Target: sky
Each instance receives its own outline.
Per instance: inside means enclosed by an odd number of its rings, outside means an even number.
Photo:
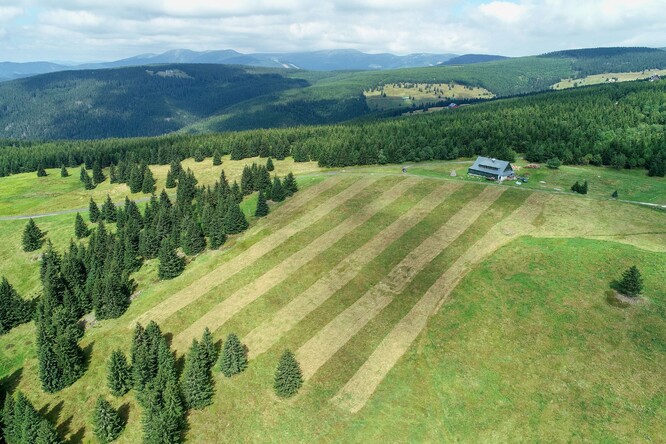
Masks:
[[[107,61],[148,53],[159,53],[173,49],[209,50],[232,49],[242,52],[287,52],[332,49],[354,49],[371,53],[390,52],[396,54],[419,53],[482,53],[512,56],[533,55],[556,50],[600,46],[641,46],[666,47],[666,0],[316,0],[0,0],[0,61]]]

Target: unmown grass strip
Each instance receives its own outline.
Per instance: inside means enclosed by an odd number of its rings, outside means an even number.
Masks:
[[[471,270],[471,266],[479,262],[502,246],[519,236],[528,233],[535,228],[532,224],[548,197],[535,192],[528,197],[524,203],[506,218],[496,224],[451,265],[388,334],[361,367],[332,400],[333,403],[353,413],[358,412],[372,395],[386,375],[408,349],[411,344],[425,327],[430,316],[435,313],[464,276]]]
[[[327,274],[319,279],[305,291],[286,305],[269,321],[254,329],[249,335],[244,338],[244,342],[248,348],[250,358],[254,358],[265,351],[281,339],[283,335],[340,289],[352,280],[361,270],[365,266],[409,230],[421,221],[436,207],[453,193],[460,186],[447,184],[439,186],[415,205],[415,206],[341,262]]]
[[[421,270],[444,249],[459,236],[498,199],[503,192],[500,188],[490,187],[483,190],[478,197],[466,205],[434,234],[414,249],[375,286],[322,329],[304,345],[300,347],[296,354],[306,380],[313,376],[324,363],[366,324],[393,300],[394,296],[399,294],[416,275]]]
[[[363,224],[384,208],[400,197],[406,191],[418,183],[418,179],[407,179],[401,181],[364,207],[361,211],[353,214],[338,226],[323,234],[297,253],[264,274],[249,285],[238,290],[184,330],[174,340],[175,349],[183,349],[207,327],[214,331],[221,327],[225,322],[245,307],[287,278],[293,273],[337,242],[341,238]]]
[[[151,320],[162,321],[198,299],[233,275],[280,245],[290,237],[311,225],[339,206],[355,196],[364,189],[373,183],[375,179],[370,178],[354,182],[348,187],[339,193],[334,195],[290,224],[272,233],[240,254],[173,295],[137,318],[130,324],[130,328],[138,322],[145,323]],[[299,199],[304,204],[311,203],[316,194],[301,196],[296,195],[293,199]]]

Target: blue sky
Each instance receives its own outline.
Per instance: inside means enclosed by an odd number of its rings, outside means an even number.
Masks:
[[[179,48],[198,50],[233,49],[243,52],[274,52],[350,48],[367,52],[488,53],[514,56],[536,54],[561,49],[603,46],[666,46],[666,22],[663,18],[665,0],[383,0],[186,0],[0,0],[0,61],[69,60],[74,61],[111,60],[149,52],[156,53]]]

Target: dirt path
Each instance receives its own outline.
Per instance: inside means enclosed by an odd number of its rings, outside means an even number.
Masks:
[[[131,322],[129,326],[131,329],[138,322],[144,324],[152,320],[159,322],[164,320],[178,311],[202,297],[209,291],[224,282],[239,271],[253,263],[267,253],[279,246],[292,236],[315,223],[335,209],[354,197],[377,180],[379,178],[368,178],[354,182],[347,188],[317,206],[290,224],[278,230],[252,246],[242,253],[226,262],[181,290],[175,293]],[[298,199],[299,205],[312,204],[318,193],[326,189],[325,185],[309,193],[297,194],[293,199]]]
[[[540,193],[533,193],[522,205],[506,218],[492,228],[463,254],[427,291],[406,316],[402,318],[374,351],[368,359],[332,400],[334,404],[353,413],[358,412],[372,395],[383,379],[425,327],[430,316],[437,312],[452,291],[466,274],[471,270],[473,265],[480,262],[502,246],[519,236],[530,233],[535,227],[531,224],[540,212],[543,205],[550,197]]]
[[[184,350],[191,342],[195,338],[201,335],[207,326],[213,333],[237,313],[277,285],[284,281],[317,256],[325,251],[346,235],[362,225],[379,212],[398,199],[409,189],[417,184],[419,180],[409,178],[401,181],[383,193],[379,197],[368,204],[360,211],[352,214],[336,227],[323,234],[306,246],[249,284],[239,289],[223,301],[218,304],[175,337],[173,343],[175,349]]]
[[[388,305],[408,284],[414,277],[444,249],[456,239],[497,200],[504,190],[496,187],[487,187],[434,233],[413,250],[376,285],[334,319],[299,349],[296,354],[303,372],[304,379],[308,379],[365,325]]]
[[[249,349],[249,357],[252,359],[263,353],[275,344],[279,339],[313,311],[354,278],[363,268],[403,235],[430,214],[432,210],[444,201],[456,190],[463,186],[456,184],[445,184],[436,188],[390,225],[342,261],[328,273],[322,277],[306,290],[280,310],[273,318],[256,328],[245,337],[243,341]]]

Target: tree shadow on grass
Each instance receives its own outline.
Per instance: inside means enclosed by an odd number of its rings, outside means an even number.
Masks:
[[[84,365],[84,372],[88,370],[91,360],[93,351],[94,343],[95,342],[91,342],[83,349]]]
[[[128,403],[124,403],[126,404],[121,405],[118,410],[118,414],[122,421],[122,427],[124,428],[127,424],[129,420],[130,410],[130,404]]]
[[[0,388],[3,395],[8,394],[15,392],[22,378],[23,368],[21,367],[9,375],[3,378],[0,382]],[[0,401],[2,401],[4,406],[4,399],[1,399]]]
[[[81,428],[71,435],[68,441],[68,443],[73,444],[79,444],[83,443],[83,439],[85,435],[85,427],[81,427]]]

